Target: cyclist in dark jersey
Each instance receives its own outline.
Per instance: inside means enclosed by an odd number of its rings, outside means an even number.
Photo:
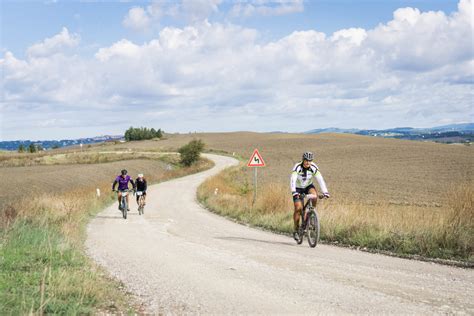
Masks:
[[[118,194],[119,210],[122,210],[120,209],[120,205],[122,194],[122,192],[125,191],[129,190],[129,181],[132,185],[133,189],[135,189],[135,184],[133,180],[128,174],[127,176],[127,169],[126,171],[125,169],[121,171],[121,175],[117,176],[112,186],[112,191],[115,191],[115,187],[118,183]],[[127,201],[127,205],[129,205],[129,199],[128,194],[126,197]]]
[[[146,200],[147,182],[146,179],[145,179],[143,174],[138,174],[138,178],[136,180],[136,188],[137,192],[139,191],[143,192],[144,202],[144,206],[146,203],[145,204]],[[139,195],[137,195],[136,198],[137,204],[139,204]]]

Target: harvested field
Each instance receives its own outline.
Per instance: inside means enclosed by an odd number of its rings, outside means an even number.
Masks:
[[[58,194],[78,189],[99,187],[110,182],[110,187],[115,178],[122,169],[127,169],[129,173],[132,177],[136,177],[138,173],[144,173],[148,181],[152,183],[171,178],[176,175],[176,165],[178,162],[178,156],[170,155],[137,159],[131,159],[130,154],[110,154],[117,157],[107,157],[113,162],[99,163],[92,163],[78,164],[76,158],[71,159],[77,163],[75,164],[43,165],[20,167],[4,167],[0,168],[1,173],[7,181],[3,181],[0,185],[0,210],[6,205],[23,198],[28,197],[35,196],[39,194],[50,193]],[[44,156],[40,159],[48,159],[49,156]]]
[[[207,150],[222,151],[239,155],[246,161],[250,156],[254,148],[258,148],[268,166],[259,171],[259,180],[263,185],[275,183],[288,186],[291,168],[300,158],[303,152],[309,150],[316,154],[316,162],[320,168],[334,198],[357,201],[366,204],[385,202],[397,205],[407,205],[423,207],[439,207],[446,201],[446,192],[459,185],[474,181],[474,147],[378,138],[345,134],[325,134],[315,135],[293,134],[267,134],[242,132],[242,133],[213,133],[178,135],[166,135],[167,139],[156,141],[133,142],[124,144],[102,146],[99,150],[126,150],[130,149],[172,151],[195,138],[201,138],[207,145]],[[252,180],[252,171],[247,169],[248,181]]]

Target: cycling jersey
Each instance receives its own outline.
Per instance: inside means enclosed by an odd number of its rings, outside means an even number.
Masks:
[[[300,162],[294,166],[291,176],[290,185],[292,193],[297,192],[297,188],[300,189],[305,189],[313,184],[313,180],[315,177],[323,193],[328,193],[328,191],[324,180],[316,164],[311,161],[310,167],[306,169],[303,166],[303,162]]]
[[[119,191],[128,190],[128,183],[131,182],[133,187],[134,185],[134,183],[130,176],[128,174],[125,178],[120,175],[116,177],[114,184],[115,184],[116,181],[119,185],[118,184],[118,189]],[[114,185],[113,186],[114,188]]]
[[[146,191],[147,189],[147,181],[143,178],[141,181],[139,177],[138,179],[137,177],[136,182],[137,191]]]

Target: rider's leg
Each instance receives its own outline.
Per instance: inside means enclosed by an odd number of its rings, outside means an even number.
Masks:
[[[140,196],[138,195],[136,195],[136,200],[138,206],[139,204],[139,200]]]
[[[318,195],[316,188],[313,187],[309,189],[309,194],[311,194],[315,195],[315,198],[313,199],[312,200],[313,207],[316,207],[318,198],[317,199]]]
[[[120,210],[121,204],[121,200],[122,194],[119,190],[117,195],[118,197],[118,202],[119,206],[118,206]]]
[[[303,207],[302,202],[299,200],[298,200],[294,202],[294,212],[293,216],[294,222],[294,230],[295,232],[298,231],[299,227],[300,214]]]

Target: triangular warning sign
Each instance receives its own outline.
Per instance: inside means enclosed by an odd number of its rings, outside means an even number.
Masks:
[[[265,163],[262,157],[258,151],[258,149],[255,149],[247,165],[249,167],[264,167],[265,165]]]

